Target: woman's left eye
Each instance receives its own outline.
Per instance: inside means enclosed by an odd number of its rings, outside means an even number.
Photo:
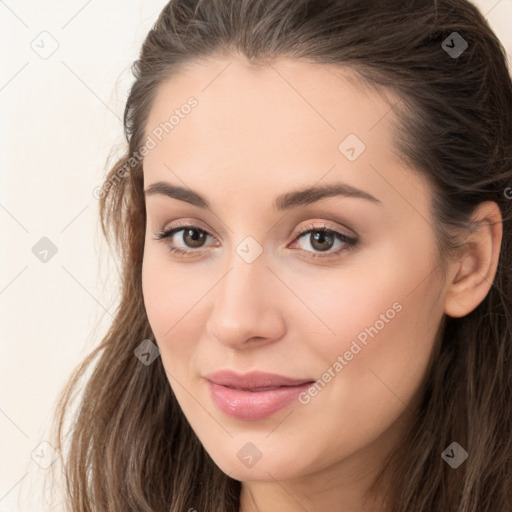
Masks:
[[[310,254],[308,257],[317,258],[331,258],[338,255],[343,252],[351,250],[357,245],[358,240],[335,229],[324,226],[308,226],[299,230],[294,235],[294,242],[305,237],[308,243],[315,251],[301,249],[301,252]],[[156,234],[156,240],[165,242],[171,252],[182,256],[186,256],[198,253],[197,249],[201,248],[208,236],[213,237],[208,232],[196,226],[191,225],[187,225],[163,230]],[[181,241],[185,244],[185,248],[178,247],[175,243],[170,243],[175,234],[182,232]],[[339,242],[342,246],[333,251],[332,248],[335,244],[335,242]],[[305,236],[309,234],[309,239]]]
[[[335,229],[324,226],[316,227],[315,226],[302,228],[294,235],[297,240],[304,237],[310,246],[318,249],[320,253],[301,249],[305,252],[310,253],[312,258],[332,258],[346,251],[354,249],[358,242],[358,240]],[[331,251],[332,247],[336,241],[340,243],[337,250]],[[326,255],[322,254],[328,251]]]

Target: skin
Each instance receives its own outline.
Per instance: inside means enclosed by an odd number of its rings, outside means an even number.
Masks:
[[[316,510],[348,512],[385,510],[381,495],[388,481],[365,503],[364,498],[386,454],[401,443],[420,391],[443,315],[465,316],[486,297],[496,271],[502,233],[500,211],[494,202],[482,203],[474,216],[484,222],[468,239],[467,250],[448,268],[445,280],[434,265],[436,252],[430,208],[431,192],[425,180],[398,158],[391,139],[395,115],[389,108],[397,99],[356,82],[352,70],[283,59],[257,68],[241,58],[218,58],[190,65],[160,87],[146,124],[146,135],[194,95],[199,104],[144,157],[144,187],[163,180],[198,192],[209,200],[210,210],[162,195],[147,195],[147,222],[142,279],[145,305],[169,382],[188,421],[214,462],[228,475],[242,482],[241,512]],[[295,402],[266,419],[246,422],[226,415],[212,402],[203,374],[220,369],[268,371],[291,377],[319,379],[350,347],[353,340],[397,302],[403,307],[307,405]],[[272,210],[274,197],[301,187],[344,182],[373,195],[380,203],[359,198],[334,196],[283,213]],[[346,244],[335,240],[327,251],[333,257],[312,259],[311,254],[324,254],[309,234],[294,236],[298,228],[313,224],[358,236],[359,244],[352,250],[333,255]],[[196,225],[209,234],[201,247],[179,230],[170,240],[158,241],[155,234],[172,224]],[[365,143],[366,150],[352,163],[337,148],[350,132]],[[235,250],[247,236],[253,237],[264,251],[249,264]],[[246,467],[236,454],[249,441],[263,454],[253,467]],[[188,257],[169,253],[169,245],[196,252]]]

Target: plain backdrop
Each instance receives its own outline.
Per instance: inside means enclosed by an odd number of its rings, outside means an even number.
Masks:
[[[0,5],[0,221],[1,228],[0,313],[1,338],[0,352],[0,512],[18,512],[64,511],[58,499],[42,498],[42,484],[49,470],[58,466],[52,446],[47,444],[47,434],[58,394],[73,368],[98,344],[109,325],[118,300],[118,270],[113,257],[101,236],[98,221],[98,202],[94,193],[107,169],[107,159],[120,153],[124,143],[122,120],[124,105],[132,79],[130,66],[137,57],[143,40],[166,2],[162,0],[75,0],[59,1],[1,0]],[[485,15],[510,55],[512,51],[512,0],[477,0],[476,4]]]

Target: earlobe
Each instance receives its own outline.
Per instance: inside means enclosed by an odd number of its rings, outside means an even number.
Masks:
[[[453,265],[453,269],[446,293],[445,300],[445,313],[449,316],[457,318],[465,316],[475,309],[485,298],[489,292],[495,277],[500,253],[502,237],[502,215],[496,202],[486,201],[479,205],[471,218],[476,224],[475,230],[467,234],[460,258]]]

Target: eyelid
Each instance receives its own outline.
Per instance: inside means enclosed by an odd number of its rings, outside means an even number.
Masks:
[[[330,221],[313,221],[312,223],[297,229],[292,234],[292,244],[309,232],[322,231],[332,233],[337,240],[343,242],[347,246],[335,251],[326,251],[324,256],[323,252],[309,251],[302,249],[297,250],[300,253],[307,253],[309,259],[321,258],[326,259],[335,259],[342,253],[352,250],[359,244],[359,237],[356,235],[348,234],[346,229],[333,226],[328,223]],[[156,236],[157,241],[164,242],[169,238],[178,232],[187,229],[196,229],[217,240],[216,236],[210,233],[209,229],[203,228],[200,222],[195,219],[193,220],[199,224],[183,221],[173,223],[163,228]],[[169,250],[186,256],[190,254],[201,254],[202,249],[183,249],[170,246]]]
[[[330,225],[328,222],[318,221],[314,221],[311,223],[301,227],[295,230],[292,234],[293,237],[296,238],[300,235],[316,229],[323,231],[327,231],[338,232],[347,238],[353,239],[357,239],[357,235],[348,229]]]
[[[185,228],[189,227],[198,228],[210,234],[210,229],[206,227],[200,220],[190,217],[192,218],[185,218],[184,220],[176,221],[170,223],[165,225],[161,232],[167,232],[177,228]]]
[[[351,230],[335,226],[329,224],[330,221],[312,221],[311,223],[294,230],[289,236],[295,238],[299,235],[304,233],[312,229],[317,229],[321,230],[339,232],[348,238],[356,239],[359,237]],[[160,233],[170,232],[171,230],[179,228],[198,228],[214,238],[218,238],[211,233],[209,228],[206,228],[204,224],[200,220],[193,218],[186,218],[185,220],[173,222],[164,226],[164,228],[160,230]]]

